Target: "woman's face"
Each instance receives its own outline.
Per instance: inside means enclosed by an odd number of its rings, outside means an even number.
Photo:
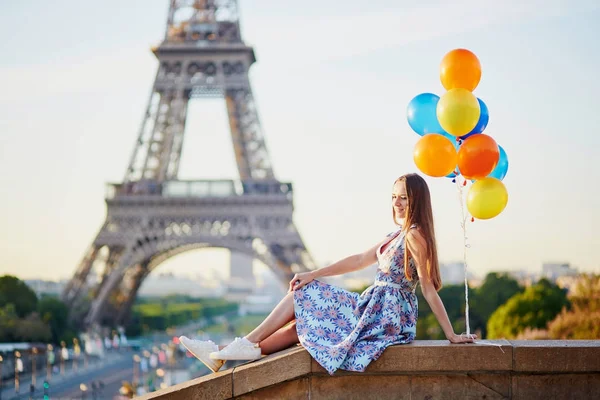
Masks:
[[[394,210],[396,218],[401,219],[405,218],[408,202],[406,190],[405,183],[404,181],[399,181],[394,184],[392,195],[392,206]]]

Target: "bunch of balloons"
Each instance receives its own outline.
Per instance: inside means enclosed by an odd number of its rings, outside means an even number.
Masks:
[[[490,136],[483,133],[488,124],[489,116],[487,105],[472,93],[478,85],[481,78],[481,65],[475,54],[465,49],[454,49],[443,57],[440,67],[440,79],[443,86],[447,91],[440,97],[431,93],[422,93],[413,98],[408,105],[407,114],[408,123],[415,132],[422,136],[415,145],[413,154],[414,162],[421,172],[431,177],[446,177],[454,179],[460,175],[473,182],[468,191],[466,203],[468,210],[473,217],[479,219],[490,219],[500,214],[504,209],[508,201],[508,193],[502,181],[506,175],[508,168],[508,159],[505,150]]]

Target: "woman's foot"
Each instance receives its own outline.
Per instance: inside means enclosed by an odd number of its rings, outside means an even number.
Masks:
[[[210,352],[209,357],[213,360],[255,360],[261,358],[261,350],[258,344],[252,343],[245,338],[237,338],[231,343],[219,351]]]
[[[185,336],[180,336],[179,339],[180,343],[192,354],[210,369],[214,372],[217,372],[223,365],[225,361],[221,359],[213,359],[209,357],[210,353],[218,351],[218,345],[209,340],[205,341],[190,339]]]

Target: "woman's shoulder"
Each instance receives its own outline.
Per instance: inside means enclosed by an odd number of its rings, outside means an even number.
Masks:
[[[405,236],[408,241],[415,242],[422,244],[426,243],[425,238],[425,237],[422,232],[419,228],[417,224],[412,224],[407,231]]]

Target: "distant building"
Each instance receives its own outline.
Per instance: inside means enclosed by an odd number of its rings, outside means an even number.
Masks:
[[[55,296],[60,296],[67,282],[65,281],[61,281],[57,282],[53,281],[37,280],[25,280],[24,282],[35,292],[38,298],[44,295]]]
[[[528,287],[534,284],[538,281],[540,277],[539,273],[530,272],[525,270],[509,270],[507,271],[498,271],[499,274],[504,274],[516,280],[521,286]]]
[[[464,283],[464,262],[455,262],[453,263],[446,263],[440,264],[440,272],[443,285],[454,285]]]
[[[259,267],[254,269],[253,284],[252,288],[246,287],[246,291],[242,292],[243,286],[239,293],[235,293],[231,283],[228,283],[228,290],[225,298],[239,303],[239,307],[238,311],[240,315],[255,314],[269,314],[279,302],[287,293],[288,287],[273,272],[269,267]]]
[[[440,263],[440,273],[443,285],[455,285],[464,284],[465,278],[465,267],[464,262],[453,262],[451,263]],[[467,280],[470,287],[475,287],[480,285],[482,281],[479,277],[469,270],[469,267],[467,265]]]
[[[244,301],[240,303],[238,311],[239,315],[256,314],[269,314],[275,307],[281,299],[270,294],[262,295],[253,294],[245,297]]]
[[[570,275],[568,276],[561,276],[556,279],[556,283],[561,289],[565,289],[568,293],[572,293],[572,291],[580,278],[579,275],[574,276]]]
[[[256,279],[255,278],[253,268],[253,257],[237,252],[231,252],[230,257],[230,279],[238,280],[247,282],[250,285],[255,284]]]
[[[575,268],[571,267],[569,263],[544,263],[542,266],[542,277],[546,278],[552,282],[556,282],[559,277],[576,276],[578,275],[578,271]]]
[[[244,301],[246,297],[250,296],[256,289],[256,280],[253,269],[253,258],[244,254],[236,252],[231,252],[230,265],[230,277],[226,284],[226,291],[225,298],[230,301],[240,302]]]
[[[139,296],[162,297],[176,294],[202,298],[222,297],[224,293],[224,287],[217,282],[208,282],[200,280],[196,280],[189,277],[179,276],[170,273],[165,274],[152,274],[143,281],[138,293]]]

